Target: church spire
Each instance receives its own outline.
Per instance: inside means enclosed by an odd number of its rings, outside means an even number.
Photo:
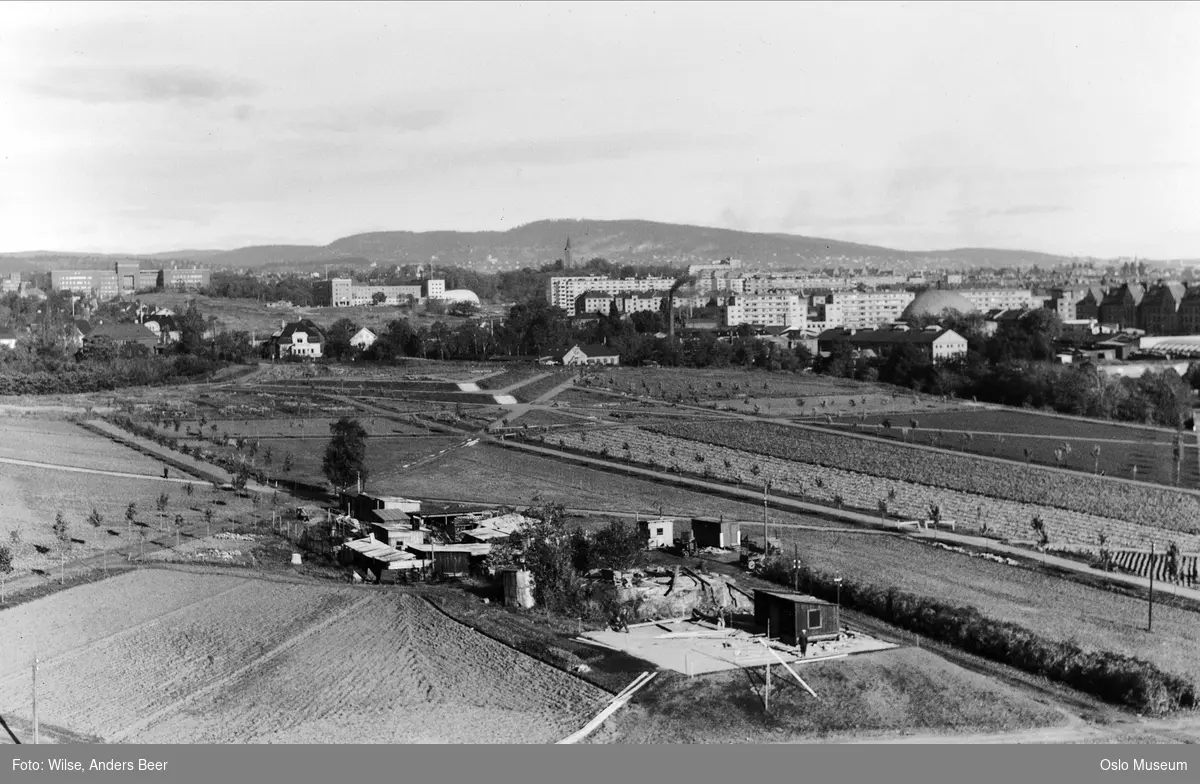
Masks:
[[[566,244],[564,250],[563,265],[564,269],[569,269],[573,267],[571,241],[568,234],[566,241]]]

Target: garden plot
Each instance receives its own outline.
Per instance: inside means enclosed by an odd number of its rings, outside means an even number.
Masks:
[[[165,570],[144,570],[26,604],[0,614],[5,629],[15,629],[16,646],[7,646],[0,664],[0,713],[26,722],[30,717],[28,667],[36,636],[40,666],[38,715],[42,722],[117,743],[323,743],[400,742],[481,743],[552,742],[580,728],[611,695],[566,673],[543,664],[460,625],[411,594],[383,594],[342,587],[289,584],[216,574],[201,575]]]

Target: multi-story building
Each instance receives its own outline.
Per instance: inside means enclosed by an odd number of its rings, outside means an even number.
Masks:
[[[821,304],[836,306],[841,312],[843,326],[853,329],[874,329],[880,325],[897,321],[904,310],[915,297],[913,292],[901,290],[880,290],[878,291],[858,291],[836,292],[824,296],[824,300]]]
[[[551,305],[571,313],[580,294],[590,291],[602,291],[614,296],[623,292],[669,290],[675,283],[674,279],[659,277],[631,278],[615,279],[598,276],[581,276],[577,277],[551,277],[548,286],[548,300]]]
[[[1100,286],[1088,286],[1074,306],[1074,319],[1093,319],[1099,321],[1100,315],[1100,306],[1104,299],[1105,293]]]
[[[1177,282],[1171,283],[1160,282],[1149,290],[1143,298],[1138,309],[1139,322],[1137,327],[1151,334],[1162,335],[1173,335],[1180,331],[1181,321],[1179,312],[1181,304],[1187,292],[1186,285]]]
[[[330,307],[347,307],[374,304],[378,295],[382,295],[382,304],[393,305],[401,304],[407,299],[419,300],[423,298],[436,299],[445,294],[445,281],[440,279],[431,279],[418,284],[388,286],[371,284],[357,285],[351,279],[343,278],[326,279],[313,282],[313,300],[315,306]]]
[[[722,325],[728,327],[749,324],[768,326],[785,326],[803,329],[807,322],[807,305],[798,294],[764,294],[762,295],[737,295],[729,299],[722,312]]]
[[[1141,285],[1136,283],[1132,284],[1127,283],[1111,290],[1106,294],[1100,305],[1100,322],[1107,324],[1117,324],[1121,329],[1138,328],[1139,321],[1138,314],[1138,309],[1145,295],[1145,291]]]
[[[168,291],[177,290],[190,290],[209,287],[211,279],[211,270],[200,268],[169,269],[165,268],[155,275],[157,285]]]
[[[57,291],[70,291],[81,294],[90,293],[101,299],[134,295],[137,291],[161,287],[171,290],[185,290],[205,287],[210,284],[211,270],[201,268],[144,270],[134,261],[118,261],[112,271],[102,270],[51,270],[51,288]]]
[[[640,312],[661,312],[664,306],[664,302],[667,296],[665,292],[634,292],[625,294],[617,298],[618,310],[623,313],[628,314]]]
[[[975,304],[979,310],[986,312],[992,310],[1018,310],[1036,307],[1041,307],[1043,303],[1036,301],[1032,291],[1028,289],[989,288],[987,289],[960,289],[956,292],[965,297]]]
[[[694,277],[719,272],[727,272],[731,270],[740,270],[742,267],[742,260],[738,259],[727,258],[719,262],[704,264],[689,265],[688,270],[688,275]]]
[[[1184,294],[1179,308],[1178,317],[1179,329],[1181,333],[1191,335],[1200,334],[1200,286],[1192,286]]]
[[[575,305],[569,312],[575,315],[594,314],[608,315],[615,296],[607,292],[594,290],[582,293],[576,298]]]

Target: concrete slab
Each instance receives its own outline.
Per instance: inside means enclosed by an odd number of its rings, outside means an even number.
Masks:
[[[702,674],[740,668],[765,666],[768,662],[778,663],[778,659],[763,647],[760,636],[737,629],[717,629],[711,624],[682,621],[654,623],[632,627],[626,632],[601,631],[587,632],[583,636],[609,647],[625,651],[665,669],[669,669],[685,674]],[[787,663],[794,666],[860,653],[890,649],[898,646],[875,639],[856,631],[847,631],[838,639],[811,643],[805,656],[801,656],[799,649],[772,641],[769,646]]]

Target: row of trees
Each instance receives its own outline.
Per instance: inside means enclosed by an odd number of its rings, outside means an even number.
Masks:
[[[820,373],[868,381],[880,381],[931,394],[955,396],[1020,407],[1046,408],[1067,414],[1180,427],[1191,414],[1192,385],[1200,382],[1200,374],[1189,372],[1187,381],[1172,369],[1146,373],[1137,379],[1104,375],[1093,363],[1057,364],[1055,342],[1061,335],[1061,321],[1053,311],[1039,309],[1020,321],[1002,324],[993,336],[984,333],[982,315],[951,314],[942,322],[969,340],[967,356],[937,364],[910,345],[902,344],[881,358],[855,358],[847,345],[836,346],[829,356],[816,361],[813,368]],[[927,318],[913,321],[914,330],[925,327]]]

